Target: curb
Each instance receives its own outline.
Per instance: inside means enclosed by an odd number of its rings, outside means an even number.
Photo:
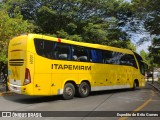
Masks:
[[[147,83],[150,85],[156,89],[156,90],[160,92],[160,89],[158,88],[154,85],[150,83]]]
[[[10,91],[6,91],[8,92],[0,92],[0,96],[8,96],[15,95],[17,94]]]

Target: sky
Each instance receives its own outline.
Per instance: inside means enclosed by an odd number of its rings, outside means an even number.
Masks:
[[[131,2],[131,0],[125,0],[123,1]]]
[[[137,53],[140,53],[141,50],[144,50],[145,52],[149,52],[148,49],[148,48],[151,44],[151,41],[145,42],[143,44],[139,45],[137,43],[142,37],[146,37],[150,35],[145,34],[147,35],[145,36],[146,35],[135,34],[135,35],[131,37],[131,41],[136,45],[137,51],[136,49]]]
[[[146,33],[140,33],[142,34],[138,33],[133,33],[131,37],[132,44],[133,43],[136,45],[137,51],[139,54],[141,50],[144,50],[145,52],[149,52],[148,49],[148,48],[151,44],[151,41],[147,42],[145,42],[141,45],[137,45],[137,43],[141,38],[145,37],[149,38],[147,37],[150,37],[150,35]],[[131,2],[131,0],[125,0],[123,1]]]

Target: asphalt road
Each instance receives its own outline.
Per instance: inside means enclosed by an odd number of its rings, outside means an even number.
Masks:
[[[156,111],[160,111],[160,96],[159,92],[154,89],[150,86],[148,85],[144,88],[133,91],[129,89],[121,90],[104,91],[100,92],[93,92],[89,97],[85,98],[81,98],[75,97],[74,99],[70,100],[64,100],[59,96],[42,97],[32,96],[19,95],[1,96],[0,99],[0,111],[21,111],[25,112],[26,111],[50,111],[52,112],[47,114],[54,114],[56,113],[52,111],[63,111],[58,113],[58,117],[52,116],[54,117],[33,118],[29,118],[29,120],[66,120],[64,119],[73,120],[113,120],[123,120],[127,119],[132,120],[151,120],[151,119],[155,120],[159,120],[160,116],[158,117],[148,117],[149,115],[153,116],[154,115],[158,115]],[[23,118],[17,117],[19,118],[7,118],[10,120],[18,120],[16,119],[28,120],[28,118]],[[99,112],[94,112],[96,111],[104,111],[105,116],[99,116]],[[119,117],[123,114],[121,113],[126,113],[128,117]],[[136,114],[136,118],[134,117],[130,117],[130,115],[135,113]],[[143,113],[145,117],[137,117],[137,113],[143,116]],[[68,114],[74,115],[76,115],[71,117],[67,117]],[[2,119],[6,120],[7,119],[1,117],[0,120]],[[78,113],[74,112],[78,110]],[[81,111],[87,111],[85,112],[79,112]],[[63,116],[64,117],[59,117],[59,116]],[[65,111],[69,111],[67,112],[63,112]],[[147,111],[147,113],[145,112],[143,111]],[[78,114],[80,113],[81,115]]]

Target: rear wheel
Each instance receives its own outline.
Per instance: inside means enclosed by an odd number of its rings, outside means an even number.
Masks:
[[[88,96],[90,92],[90,87],[88,83],[87,82],[83,82],[79,85],[78,92],[79,96],[83,98]]]
[[[63,91],[63,98],[66,100],[73,99],[73,98],[75,94],[75,88],[73,84],[71,83],[66,83]]]

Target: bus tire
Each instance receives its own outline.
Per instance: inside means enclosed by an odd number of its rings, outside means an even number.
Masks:
[[[73,84],[71,83],[66,83],[64,87],[63,94],[63,98],[66,100],[73,99],[75,94],[75,88]]]
[[[136,90],[138,87],[138,85],[137,81],[134,81],[132,90]]]
[[[90,87],[88,83],[86,82],[82,82],[79,86],[78,91],[79,97],[83,98],[88,96],[90,92]]]

